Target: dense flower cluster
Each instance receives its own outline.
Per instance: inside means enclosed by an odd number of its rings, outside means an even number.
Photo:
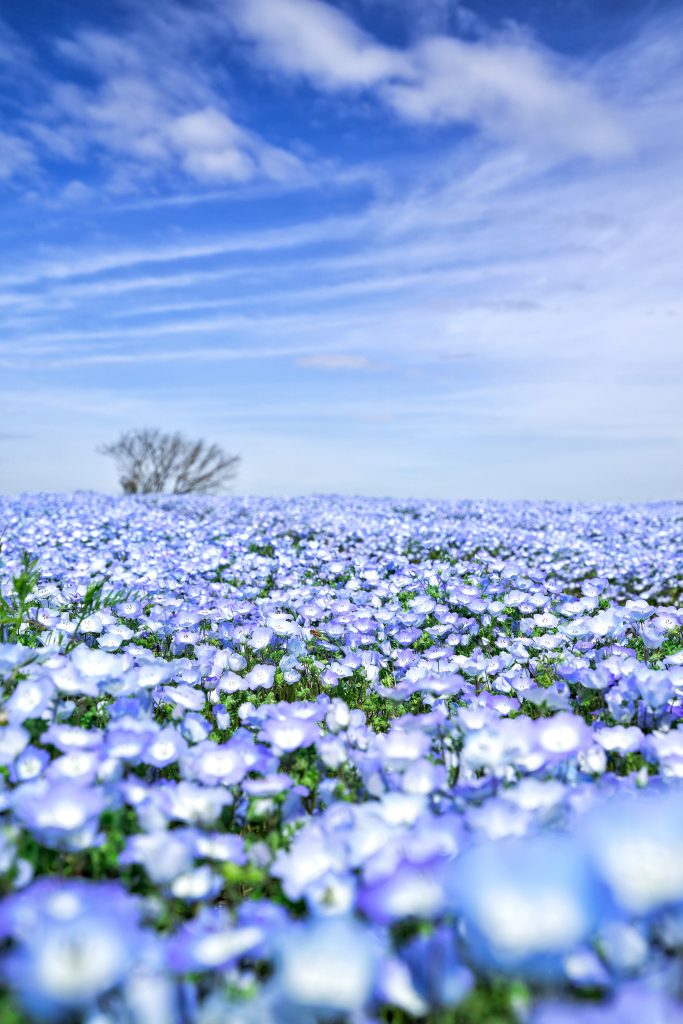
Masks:
[[[9,995],[0,998],[2,1020],[81,1020],[90,1024],[299,1024],[394,1021],[527,1021],[533,1024],[674,1024],[682,1021],[680,955],[683,948],[683,583],[683,507],[671,503],[642,506],[409,502],[350,499],[117,499],[83,494],[0,499],[0,971]]]

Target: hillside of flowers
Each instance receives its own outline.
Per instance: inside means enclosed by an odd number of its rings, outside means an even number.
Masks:
[[[435,502],[360,499],[116,498],[85,493],[0,498],[0,1022],[47,1021],[90,1024],[406,1024],[682,1024],[683,1002],[683,505],[601,506],[547,503]]]

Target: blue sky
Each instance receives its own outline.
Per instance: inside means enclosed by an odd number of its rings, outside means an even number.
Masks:
[[[534,0],[461,4],[447,0],[169,0],[76,2],[4,0],[0,25],[0,408],[0,490],[117,489],[114,467],[95,448],[131,426],[159,426],[218,441],[244,457],[237,493],[341,492],[413,496],[641,500],[683,496],[683,348],[681,335],[683,304],[683,17],[679,4],[622,0]]]

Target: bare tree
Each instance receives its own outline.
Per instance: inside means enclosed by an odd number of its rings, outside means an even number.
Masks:
[[[218,445],[202,440],[189,440],[178,433],[165,433],[157,429],[143,428],[125,432],[116,441],[98,448],[101,453],[114,458],[119,472],[119,482],[125,494],[171,493],[178,494],[208,494],[220,490],[235,477],[241,457],[227,453]]]

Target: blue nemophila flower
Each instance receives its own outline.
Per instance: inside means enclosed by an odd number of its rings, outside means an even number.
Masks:
[[[604,591],[608,581],[606,579],[594,577],[594,578],[582,581],[581,586],[582,593],[587,597],[591,598],[600,596]]]
[[[84,1009],[97,998],[123,982],[139,958],[143,945],[135,904],[122,887],[111,883],[97,884],[73,880],[39,880],[28,889],[6,901],[0,913],[3,930],[13,941],[13,945],[0,964],[5,980],[17,994],[30,1013],[40,1019],[50,1019]]]
[[[172,897],[186,902],[199,903],[214,899],[218,896],[223,886],[223,878],[208,865],[201,865],[176,876],[169,884],[169,892]]]
[[[654,614],[654,608],[649,605],[644,599],[637,599],[635,600],[627,600],[625,603],[625,609],[629,619],[635,622],[643,621]]]
[[[195,712],[187,712],[180,719],[178,728],[183,738],[190,744],[196,744],[208,738],[211,732],[211,726],[205,717]]]
[[[126,684],[131,693],[138,694],[142,689],[149,690],[169,680],[173,674],[173,665],[156,659],[156,661],[140,664],[128,670],[125,675]]]
[[[219,818],[224,808],[232,803],[233,799],[230,793],[223,787],[206,786],[186,781],[170,783],[160,790],[158,801],[161,812],[167,820],[210,826],[214,825]]]
[[[76,851],[99,845],[103,837],[98,831],[99,819],[109,801],[102,789],[89,786],[83,786],[71,781],[52,781],[42,778],[37,780],[23,783],[15,789],[11,797],[11,807],[16,818],[42,845],[55,849]]]
[[[187,748],[187,742],[172,726],[168,726],[149,739],[141,758],[142,762],[158,768],[163,768],[179,759],[184,753]]]
[[[108,706],[109,721],[135,720],[150,717],[153,710],[153,704],[149,692],[142,690],[135,696],[120,696]]]
[[[499,972],[552,986],[610,991],[593,1005],[601,1022],[627,1012],[619,994],[633,973],[674,991],[674,958],[683,941],[676,802],[683,765],[683,652],[679,651],[680,508],[667,502],[647,507],[424,502],[397,503],[361,499],[113,498],[81,496],[0,499],[5,526],[0,591],[11,598],[22,545],[39,554],[42,577],[19,637],[47,647],[0,646],[0,758],[1,866],[16,891],[46,869],[114,872],[145,891],[144,907],[159,934],[144,940],[124,980],[60,1016],[111,1016],[137,1024],[223,1024],[311,1024],[345,1018],[361,1024],[386,1015],[387,1004],[424,1018],[458,1003],[475,970],[483,992]],[[325,920],[346,922],[355,936],[383,937],[371,986],[362,1001],[353,985],[325,1003],[310,989],[287,994],[279,978],[280,952]],[[92,610],[79,630],[80,602],[102,571],[112,588],[135,595]],[[251,896],[280,889],[308,915],[296,926],[284,908]],[[645,1000],[638,1019],[655,1021],[659,1010]],[[256,928],[247,950],[234,936]],[[639,786],[654,803],[641,812]],[[101,853],[88,847],[112,837]]]
[[[4,706],[10,720],[15,723],[20,724],[28,719],[40,717],[48,707],[55,693],[55,687],[47,673],[21,680],[16,687]]]
[[[244,678],[244,681],[250,690],[268,689],[272,688],[275,675],[275,665],[255,665]]]
[[[293,620],[291,615],[283,612],[278,612],[267,617],[266,625],[277,635],[283,637],[289,637],[297,635],[301,632],[301,627]]]
[[[250,796],[259,798],[275,796],[288,791],[297,790],[305,794],[309,791],[304,787],[294,785],[290,776],[285,773],[273,772],[262,777],[245,779],[241,787],[243,792]]]
[[[467,955],[480,968],[549,981],[563,977],[565,958],[591,939],[608,907],[606,890],[585,854],[568,837],[548,835],[518,839],[506,839],[471,847],[453,861],[449,876],[449,900],[460,921]]]
[[[580,835],[597,869],[612,892],[617,904],[626,915],[647,915],[666,908],[683,905],[683,792],[676,790],[626,795],[600,803],[580,822]]]
[[[131,640],[134,635],[133,631],[129,628],[121,625],[115,625],[110,627],[98,637],[98,647],[103,650],[113,652],[117,651],[125,642]]]
[[[176,705],[178,708],[193,711],[200,711],[203,707],[206,698],[203,692],[191,685],[185,684],[179,684],[175,686],[164,686],[162,689],[163,699],[167,702]]]
[[[333,836],[329,836],[318,826],[310,825],[296,835],[289,849],[278,851],[271,868],[271,875],[281,880],[283,891],[288,898],[295,901],[304,897],[309,886],[331,874],[336,874],[346,867],[346,858],[343,850]]]
[[[137,601],[127,601],[119,604],[115,607],[116,613],[126,619],[137,619],[141,614],[143,610],[141,602]]]
[[[217,684],[216,690],[212,692],[210,699],[214,700],[214,695],[220,692],[231,694],[249,689],[249,682],[233,671],[223,673]]]
[[[431,745],[430,737],[417,728],[411,728],[409,719],[404,728],[399,720],[386,734],[376,736],[373,747],[387,768],[394,769],[403,769],[429,752]]]
[[[103,742],[103,732],[99,729],[93,728],[87,729],[65,723],[53,722],[41,737],[41,743],[49,744],[66,753],[72,750],[93,750],[101,747]]]
[[[458,1006],[474,984],[473,974],[462,962],[458,949],[457,940],[451,927],[439,926],[429,935],[418,935],[401,948],[400,955],[403,962],[408,966],[412,983],[428,1011]]]
[[[81,622],[79,628],[79,632],[83,634],[101,634],[103,630],[103,615],[94,614],[86,617]]]
[[[617,753],[623,755],[640,751],[643,747],[645,736],[639,727],[635,726],[626,727],[618,725],[601,729],[595,732],[595,741],[608,753]]]
[[[0,765],[5,766],[11,765],[15,760],[28,746],[30,739],[29,733],[21,725],[10,724],[6,725],[0,725]]]
[[[0,671],[7,672],[26,664],[34,660],[36,656],[35,651],[21,644],[7,643],[0,643]]]
[[[615,992],[613,996],[593,1005],[571,1001],[541,1004],[532,1017],[532,1024],[642,1024],[646,1021],[650,1024],[683,1024],[683,1008],[680,1003],[658,989],[655,983],[651,988],[642,983],[634,982]]]
[[[240,782],[251,768],[245,756],[245,747],[234,742],[220,745],[206,739],[187,749],[182,759],[182,771],[185,778],[200,782],[206,785],[233,785]]]
[[[402,858],[394,864],[390,874],[378,877],[373,874],[360,889],[357,900],[357,907],[369,920],[384,925],[413,918],[432,919],[443,914],[445,903],[444,882],[447,858],[442,855],[434,854],[421,857]]]
[[[445,765],[436,764],[426,758],[420,758],[412,763],[403,773],[401,787],[405,792],[415,794],[431,794],[438,790],[445,790],[447,786],[447,770]]]
[[[107,730],[105,741],[105,748],[109,757],[123,761],[136,762],[142,758],[143,753],[154,736],[154,730],[151,724],[135,721],[129,721],[129,726],[115,724]]]
[[[674,607],[666,610],[660,609],[653,620],[653,625],[658,629],[668,633],[677,629],[683,622],[683,614],[678,612]]]
[[[190,870],[193,865],[195,844],[194,837],[181,830],[163,831],[130,836],[123,851],[119,856],[120,865],[137,864],[143,866],[151,881],[157,884],[164,885],[172,882],[179,876]]]
[[[654,651],[661,647],[665,639],[665,630],[657,625],[656,620],[651,620],[641,625],[638,634],[647,648]]]
[[[103,759],[100,753],[96,751],[73,750],[54,759],[49,765],[45,773],[45,777],[50,780],[70,780],[83,784],[89,784],[94,782]]]
[[[666,731],[655,731],[642,740],[642,749],[645,755],[649,760],[657,761],[661,774],[666,778],[683,778],[683,730],[679,728]]]
[[[333,698],[329,704],[329,708],[325,715],[325,723],[329,731],[333,733],[337,733],[347,729],[351,721],[351,711],[346,703],[342,700],[338,698]]]
[[[615,976],[632,976],[640,972],[645,966],[650,956],[650,952],[646,929],[643,922],[633,923],[617,920],[606,923],[600,930],[599,947],[602,958]]]
[[[257,626],[248,638],[247,643],[254,651],[259,651],[269,646],[273,639],[274,631],[270,626]]]
[[[87,679],[101,681],[122,676],[131,665],[131,658],[127,655],[115,655],[96,649],[91,649],[81,644],[75,648],[71,654],[71,663],[81,675]]]
[[[364,1009],[371,999],[382,950],[381,943],[372,931],[348,917],[324,917],[293,926],[282,937],[277,948],[275,981],[279,997],[284,1005],[303,1014],[310,1012],[320,1020],[332,1020],[351,1015]]]
[[[208,860],[220,862],[228,862],[241,866],[245,865],[248,859],[243,838],[237,835],[221,833],[213,833],[197,832],[194,836],[194,848],[196,856]]]
[[[624,692],[637,694],[641,699],[645,708],[658,716],[666,709],[674,695],[674,685],[672,677],[668,672],[651,670],[636,667],[633,671],[623,677],[620,686]]]
[[[223,970],[260,947],[265,937],[264,929],[255,925],[235,926],[225,910],[217,908],[201,910],[196,918],[185,924],[171,937],[166,950],[166,959],[171,970],[175,973],[182,973]]]
[[[511,802],[501,798],[491,797],[480,806],[470,807],[467,812],[467,822],[473,833],[479,837],[493,839],[524,835],[530,831],[534,819],[529,811]]]
[[[500,791],[500,798],[509,802],[523,810],[532,813],[535,819],[539,823],[553,820],[557,817],[569,795],[564,785],[558,779],[544,779],[532,777],[522,779],[513,786],[508,787]]]
[[[47,751],[30,744],[15,758],[10,768],[10,779],[15,783],[29,781],[41,775],[46,767],[50,762],[50,755]]]
[[[230,713],[226,708],[219,704],[215,707],[214,716],[217,728],[222,731],[230,730],[232,720]]]
[[[320,731],[317,722],[311,718],[305,718],[296,713],[296,709],[288,710],[284,705],[279,705],[270,714],[264,723],[259,734],[259,738],[281,752],[289,752],[312,745],[320,737]]]
[[[558,761],[574,756],[579,752],[588,748],[591,744],[593,739],[591,729],[580,716],[561,711],[549,718],[536,720],[535,738],[537,746],[543,754],[547,761]]]
[[[491,721],[486,727],[482,727],[466,735],[461,755],[461,764],[473,772],[485,771],[495,777],[500,777],[508,773],[510,767],[523,764],[528,761],[535,746],[536,737],[532,727],[534,723],[525,718],[510,719],[498,718]],[[539,755],[541,764],[545,756],[544,752]]]
[[[46,663],[52,681],[59,692],[65,694],[82,697],[82,696],[97,697],[100,692],[98,678],[89,677],[79,671],[76,665],[61,655],[54,659],[54,664]]]

